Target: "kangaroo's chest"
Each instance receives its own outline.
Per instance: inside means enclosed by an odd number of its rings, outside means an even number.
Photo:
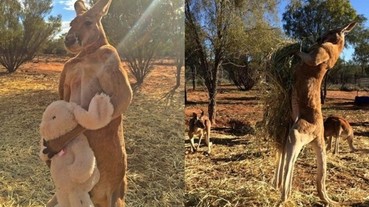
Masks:
[[[206,129],[201,128],[197,127],[195,127],[194,130],[194,135],[199,136],[205,135],[206,133]]]
[[[98,63],[90,63],[86,61],[81,61],[68,66],[70,67],[66,76],[66,80],[65,84],[69,85],[70,93],[70,101],[74,102],[80,105],[85,108],[87,108],[92,97],[97,93],[103,92],[102,91],[98,78],[101,74],[102,66]]]

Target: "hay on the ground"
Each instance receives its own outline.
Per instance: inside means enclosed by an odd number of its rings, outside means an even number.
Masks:
[[[271,56],[267,66],[266,72],[265,91],[263,99],[264,99],[264,113],[263,122],[265,135],[269,138],[273,140],[277,148],[281,149],[287,136],[291,122],[291,93],[292,89],[294,68],[299,60],[294,54],[300,50],[300,43],[285,43],[278,48]]]

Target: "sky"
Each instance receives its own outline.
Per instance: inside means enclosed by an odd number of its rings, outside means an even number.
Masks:
[[[62,26],[60,34],[66,33],[69,29],[69,24],[71,20],[75,17],[74,4],[76,0],[53,0],[53,9],[50,15],[54,16],[59,15],[63,16],[62,17]]]
[[[73,7],[75,0],[53,0],[53,9],[51,15],[55,16],[59,14],[62,15],[62,30],[60,34],[66,33],[68,31],[70,22],[75,16],[74,8]],[[366,18],[367,16],[368,20],[365,25],[369,27],[369,4],[368,0],[350,0],[351,3],[353,7],[357,12],[359,14],[363,14]],[[346,60],[351,59],[354,49],[349,47],[350,48],[345,49],[342,54],[341,57],[345,59]],[[281,0],[281,3],[278,8],[279,12],[279,19],[281,19],[281,16],[285,8],[289,1],[290,0]],[[89,0],[84,0],[87,1]]]

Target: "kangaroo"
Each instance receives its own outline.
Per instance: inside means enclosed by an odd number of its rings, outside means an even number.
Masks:
[[[86,109],[94,95],[98,93],[104,93],[110,96],[114,109],[111,121],[107,126],[96,130],[87,130],[79,125],[70,132],[65,135],[53,140],[46,142],[44,153],[51,157],[62,149],[73,139],[82,133],[86,136],[95,155],[98,168],[100,172],[100,180],[93,188],[90,193],[91,198],[95,206],[106,207],[125,207],[124,197],[127,191],[127,180],[126,176],[127,166],[127,158],[123,134],[122,121],[122,113],[125,113],[132,99],[132,90],[129,82],[127,73],[123,68],[118,54],[115,48],[109,44],[102,25],[101,20],[102,16],[106,15],[110,6],[111,0],[99,0],[89,11],[85,6],[83,0],[77,0],[74,5],[77,16],[70,23],[71,27],[66,36],[64,41],[66,49],[77,55],[67,61],[61,74],[59,82],[59,93],[60,99],[77,104]]]
[[[333,152],[333,154],[339,153],[339,138],[341,137],[348,142],[351,152],[357,151],[353,145],[353,139],[354,137],[353,130],[348,121],[341,117],[337,116],[330,116],[325,120],[324,125],[324,136],[328,143],[326,149],[328,152],[331,148],[333,137],[337,138],[336,139],[335,146]]]
[[[210,137],[211,123],[208,117],[204,115],[204,111],[201,111],[201,113],[200,117],[195,113],[193,113],[193,117],[190,119],[189,124],[189,130],[188,134],[191,142],[191,152],[197,151],[200,147],[201,141],[203,136],[205,136],[205,140],[207,147],[208,145],[208,149],[207,153],[210,154],[211,150],[212,142],[210,142]],[[199,140],[197,148],[195,148],[194,140],[194,136],[198,136]]]
[[[317,189],[319,197],[325,204],[336,203],[329,198],[327,193],[325,184],[327,163],[326,162],[326,155],[324,139],[324,133],[323,118],[321,108],[320,89],[323,78],[326,72],[334,66],[338,58],[344,47],[345,38],[345,34],[351,31],[357,23],[353,22],[341,28],[332,30],[327,33],[317,40],[317,44],[311,47],[308,53],[300,52],[296,54],[301,58],[301,62],[295,67],[291,99],[292,111],[292,117],[293,123],[290,129],[284,145],[277,153],[277,167],[274,179],[274,185],[281,190],[281,198],[282,202],[288,199],[291,191],[293,173],[295,163],[302,147],[310,143],[315,151],[317,159]]]

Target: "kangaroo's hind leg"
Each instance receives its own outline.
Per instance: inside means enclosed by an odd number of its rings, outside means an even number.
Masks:
[[[205,136],[205,140],[206,144],[208,147],[208,154],[212,153],[211,152],[212,142],[210,140],[210,129],[208,129]]]
[[[333,137],[332,136],[328,136],[327,143],[326,151],[327,151],[331,150],[332,142]]]
[[[194,140],[194,134],[192,133],[187,134],[189,135],[191,146],[191,152],[192,152],[196,151]]]
[[[339,144],[340,136],[338,136],[336,137],[335,146],[333,152],[333,154],[339,154]]]
[[[350,135],[346,138],[350,148],[350,151],[353,152],[357,151],[358,150],[354,147],[353,142],[353,137],[354,136]]]
[[[199,150],[201,143],[202,138],[204,133],[202,132],[199,137],[199,142],[198,143],[197,150]]]
[[[317,178],[316,180],[317,184],[317,188],[318,194],[321,200],[325,202],[326,204],[330,204],[328,203],[334,204],[335,202],[331,200],[328,196],[326,189],[325,183],[326,177],[327,164],[326,157],[326,153],[324,145],[324,140],[321,136],[312,142],[312,146],[316,154],[317,158]]]
[[[281,188],[282,180],[283,171],[284,163],[284,156],[283,149],[277,149],[276,154],[276,168],[273,181],[273,184],[276,189],[280,189]]]
[[[295,163],[300,152],[302,148],[306,143],[306,139],[307,135],[299,133],[296,129],[294,129],[290,131],[289,136],[286,142],[283,154],[284,154],[282,159],[284,159],[283,168],[283,176],[281,181],[279,182],[282,182],[281,191],[281,200],[284,201],[288,198],[291,190],[294,167]]]

